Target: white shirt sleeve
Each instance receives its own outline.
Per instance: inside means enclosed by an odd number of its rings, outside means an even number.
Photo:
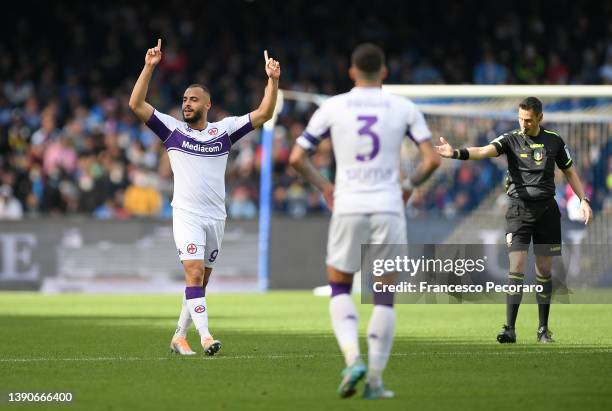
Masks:
[[[181,122],[174,118],[166,114],[160,113],[155,108],[152,115],[146,123],[146,125],[164,142],[170,135],[181,123]]]
[[[423,142],[432,138],[432,134],[428,127],[423,114],[414,103],[412,103],[410,109],[408,117],[407,134],[417,145]]]
[[[305,130],[300,137],[296,140],[296,143],[306,150],[311,151],[315,149],[322,140],[330,135],[331,123],[329,119],[327,105],[324,104],[316,110],[310,120]]]
[[[228,117],[223,120],[226,124],[227,130],[232,144],[236,143],[240,139],[254,129],[252,125],[249,113],[242,116],[238,116]]]

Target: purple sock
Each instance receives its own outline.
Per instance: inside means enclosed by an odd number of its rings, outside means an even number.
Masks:
[[[332,293],[331,292],[331,297],[335,297],[336,295],[345,294],[349,294],[351,293],[352,285],[351,283],[340,283],[330,282],[331,289]]]
[[[194,286],[190,287],[186,287],[185,290],[185,296],[187,300],[192,299],[204,297],[204,293],[202,287],[198,286]]]

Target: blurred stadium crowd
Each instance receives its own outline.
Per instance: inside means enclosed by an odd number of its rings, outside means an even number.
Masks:
[[[155,135],[136,120],[127,106],[130,91],[142,66],[145,51],[161,36],[164,56],[151,85],[147,99],[160,110],[180,118],[180,98],[186,85],[195,82],[206,84],[212,91],[213,108],[209,118],[214,121],[229,115],[243,114],[258,106],[265,80],[262,51],[266,47],[282,65],[281,88],[328,94],[343,92],[351,88],[347,73],[351,48],[363,40],[379,42],[387,50],[390,83],[419,84],[612,84],[612,3],[587,1],[531,2],[524,7],[476,2],[391,2],[373,13],[371,2],[357,1],[348,8],[337,2],[316,5],[302,1],[198,3],[167,1],[162,9],[143,3],[92,0],[87,2],[56,2],[25,11],[6,10],[0,48],[0,218],[19,218],[24,215],[82,213],[100,218],[127,218],[131,216],[171,216],[172,175],[167,155]],[[432,187],[413,198],[413,215],[425,210],[451,215],[473,209],[502,178],[503,163],[490,161],[462,164],[437,173]],[[315,107],[297,103],[280,116],[274,139],[274,208],[277,213],[297,217],[326,211],[319,195],[297,178],[287,163],[290,149]],[[254,218],[257,214],[260,149],[257,130],[243,139],[231,153],[228,169],[227,201],[230,218]],[[612,189],[612,153],[608,144],[605,150],[577,159],[590,191],[598,184],[606,194]],[[313,160],[323,173],[334,174],[330,143],[326,140]],[[484,143],[514,124],[488,122],[478,131],[477,143]],[[458,124],[452,133],[468,133],[469,124]],[[591,177],[596,164],[604,178]],[[600,206],[607,206],[605,194],[598,200]],[[561,186],[559,199],[568,197]]]

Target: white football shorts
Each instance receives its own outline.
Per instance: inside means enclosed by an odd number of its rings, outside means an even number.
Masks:
[[[407,244],[406,220],[404,215],[389,213],[378,213],[376,214],[348,214],[332,215],[328,236],[326,264],[345,273],[355,273],[361,269],[361,244]],[[391,247],[387,251],[391,256],[395,248]]]
[[[205,267],[213,267],[218,257],[223,239],[224,231],[225,221],[206,218],[182,209],[173,208],[173,233],[180,260],[204,260]]]

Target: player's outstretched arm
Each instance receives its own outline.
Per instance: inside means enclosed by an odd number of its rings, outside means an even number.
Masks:
[[[310,159],[308,152],[298,144],[295,144],[292,149],[289,160],[290,165],[294,168],[309,182],[320,190],[324,198],[329,209],[333,211],[333,199],[334,185],[318,171]]]
[[[279,79],[281,73],[280,62],[268,57],[267,49],[264,52],[265,66],[265,70],[268,77],[268,82],[264,92],[264,96],[259,107],[257,109],[250,113],[251,125],[255,128],[262,126],[265,122],[272,118],[276,104],[278,92]]]
[[[499,154],[496,148],[492,143],[481,147],[471,147],[459,149],[455,149],[442,137],[440,137],[441,145],[435,146],[436,152],[442,157],[463,160],[478,160],[493,157],[497,157]]]
[[[150,104],[145,101],[146,96],[148,89],[149,83],[156,65],[160,62],[162,57],[161,46],[161,39],[158,39],[157,46],[148,50],[145,56],[145,64],[143,69],[137,80],[129,100],[129,107],[142,122],[147,122],[153,113],[154,109]]]
[[[568,182],[572,188],[574,192],[581,200],[580,206],[583,217],[586,225],[592,220],[593,216],[593,212],[588,201],[585,198],[585,193],[580,179],[574,166],[571,166],[562,170]]]

